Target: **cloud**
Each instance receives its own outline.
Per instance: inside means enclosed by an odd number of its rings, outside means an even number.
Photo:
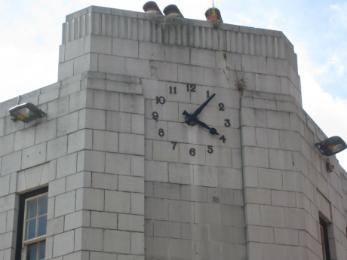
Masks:
[[[297,43],[296,47],[298,54],[299,60],[303,100],[303,104],[304,108],[320,128],[324,131],[326,135],[331,136],[338,135],[347,141],[347,122],[344,120],[347,109],[347,100],[330,94],[322,89],[319,79],[324,71],[322,67],[326,66],[313,63],[308,54],[304,46]],[[344,151],[337,156],[342,166],[347,170],[347,151]]]
[[[337,53],[334,53],[329,59],[328,65],[335,71],[338,76],[343,76],[346,72],[345,56],[347,56],[344,52],[342,56]]]
[[[341,25],[347,29],[347,2],[343,2],[345,3],[335,4],[333,4],[329,6],[329,8],[331,12],[331,18],[330,18],[332,23],[337,23]]]
[[[3,89],[0,97],[0,101],[19,95],[44,86],[53,83],[57,78],[58,48],[61,28],[58,19],[54,21],[55,17],[54,11],[46,13],[41,11],[42,15],[38,15],[38,6],[34,5],[26,9],[26,7],[18,8],[18,12],[12,12],[13,5],[6,4],[0,14],[6,13],[2,18],[2,23],[0,23],[0,30],[3,36],[1,41],[0,56],[1,61],[0,66],[0,70],[3,72],[1,77]]]

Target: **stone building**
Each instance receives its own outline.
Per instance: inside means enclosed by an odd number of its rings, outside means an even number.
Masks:
[[[346,221],[346,174],[334,157],[323,157],[313,145],[327,137],[303,110],[296,56],[292,45],[282,32],[224,24],[214,26],[208,22],[91,6],[66,17],[60,49],[58,82],[0,104],[0,259],[111,260],[189,260],[293,260],[347,259]],[[29,101],[45,112],[46,116],[26,123],[10,119],[9,108]]]

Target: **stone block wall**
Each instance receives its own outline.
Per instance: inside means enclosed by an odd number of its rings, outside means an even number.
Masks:
[[[175,20],[158,17],[150,17],[145,14],[92,6],[68,16],[63,26],[63,43],[60,49],[59,79],[63,79],[80,73],[86,70],[110,73],[116,73],[147,78],[158,78],[164,80],[184,82],[194,80],[203,85],[216,85],[216,81],[223,86],[228,86],[224,73],[232,71],[239,71],[245,73],[245,77],[251,82],[252,87],[259,91],[281,93],[294,97],[297,102],[301,103],[300,81],[297,71],[296,55],[293,51],[293,46],[285,37],[282,32],[228,25],[223,25],[217,30],[206,22],[186,19],[182,20]],[[165,74],[164,67],[171,72]]]
[[[1,242],[3,259],[14,259],[18,212],[18,201],[20,194],[49,185],[49,194],[47,253],[47,259],[75,252],[75,234],[82,225],[73,226],[64,224],[65,220],[77,214],[81,216],[84,212],[80,211],[81,205],[78,195],[85,184],[84,179],[88,178],[88,173],[84,174],[83,170],[77,167],[77,157],[87,146],[85,139],[85,132],[78,122],[83,119],[83,108],[85,104],[85,90],[83,90],[81,78],[76,77],[38,90],[8,101],[1,104],[2,122],[1,126],[2,134],[0,138],[1,156],[1,183],[4,187],[1,199],[5,204],[1,208],[2,214],[7,212],[12,216],[7,218],[6,236],[11,239],[6,239],[7,245]],[[11,121],[8,113],[8,109],[20,102],[31,102],[47,112],[48,116],[39,123],[35,122],[27,124]],[[53,248],[53,240],[57,243],[57,248]],[[77,147],[75,136],[79,136]]]
[[[76,259],[94,260],[99,259],[135,260],[146,259],[236,259],[262,260],[275,259],[322,259],[318,216],[323,215],[330,222],[329,235],[333,259],[346,259],[346,203],[345,172],[334,158],[329,160],[336,166],[332,174],[325,171],[326,158],[320,156],[312,144],[326,137],[302,109],[300,83],[293,47],[281,32],[227,25],[216,29],[206,22],[184,19],[172,19],[101,7],[89,7],[68,16],[63,26],[63,41],[60,47],[58,83],[0,104],[0,259],[14,259],[17,231],[18,199],[21,194],[42,187],[48,187],[48,222],[46,258],[63,260]],[[10,121],[7,110],[19,102],[33,102],[49,115],[39,122],[26,124]],[[183,110],[193,111],[213,93],[217,94],[199,118],[223,134],[225,142],[198,127],[184,124]]]
[[[61,80],[88,72],[90,85],[106,97],[93,96],[92,100],[108,101],[124,110],[129,104],[127,96],[112,97],[109,92],[115,89],[122,91],[128,87],[113,78],[132,77],[138,86],[133,88],[139,94],[143,93],[143,99],[140,95],[135,103],[138,107],[128,107],[133,113],[144,113],[145,123],[141,133],[145,135],[145,145],[134,135],[119,135],[119,142],[126,143],[132,142],[129,147],[134,150],[121,150],[117,152],[133,153],[143,151],[145,158],[145,218],[146,256],[150,259],[210,259],[223,259],[233,257],[240,259],[246,258],[246,242],[240,132],[240,94],[237,83],[241,78],[249,90],[282,94],[291,98],[295,104],[301,104],[300,85],[293,48],[281,32],[269,31],[226,25],[217,30],[207,23],[189,20],[173,20],[134,13],[96,7],[91,7],[66,17],[67,21],[63,26],[63,43],[60,49],[59,79]],[[200,104],[205,100],[207,91],[217,93],[218,102],[222,102],[227,110],[226,115],[232,123],[231,127],[223,131],[228,141],[225,145],[196,129],[189,133],[183,122],[182,112]],[[124,117],[107,112],[105,116],[87,111],[91,118],[98,118],[103,121],[89,127],[97,128],[106,122],[106,126],[119,127],[124,121]],[[209,116],[201,115],[205,122],[223,128],[223,117],[214,109]],[[185,89],[187,84],[196,84],[197,91],[188,95]],[[138,186],[133,182],[123,181],[120,186]],[[166,101],[163,105],[156,102],[156,97],[164,97]],[[208,146],[213,146],[214,154],[210,155],[207,151]],[[160,120],[153,120],[153,112],[158,113]],[[196,152],[196,157],[189,154],[191,148]]]
[[[48,218],[46,248],[46,259],[104,259],[118,256],[118,259],[128,259],[133,253],[139,260],[144,254],[144,135],[143,97],[141,88],[137,86],[137,81],[130,77],[115,77],[108,81],[110,90],[100,89],[100,84],[94,82],[103,82],[104,75],[90,75],[86,72],[77,76],[19,97],[20,102],[33,102],[49,115],[40,122],[26,124],[12,121],[7,113],[9,108],[17,103],[17,98],[0,104],[2,113],[1,124],[2,134],[0,138],[1,156],[1,214],[4,218],[1,247],[1,259],[14,259],[18,211],[18,199],[20,194],[48,185]],[[122,87],[112,89],[112,84],[118,86]]]
[[[241,135],[243,154],[243,163],[246,223],[249,259],[322,259],[322,246],[319,220],[322,216],[329,224],[328,228],[331,259],[346,259],[346,213],[342,202],[346,200],[346,195],[342,180],[346,179],[346,172],[340,167],[335,157],[329,158],[320,155],[313,145],[327,137],[305,112],[290,98],[280,95],[260,94],[246,91],[242,99]],[[335,167],[332,172],[328,172],[326,168],[327,159]]]

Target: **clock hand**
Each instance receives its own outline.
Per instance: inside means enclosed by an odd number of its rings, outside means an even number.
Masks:
[[[189,113],[185,110],[184,111],[182,114],[185,116],[185,121],[183,122],[187,123],[187,124],[192,126],[196,124],[197,117],[196,117]]]
[[[189,125],[194,125],[196,124],[197,116],[205,107],[215,95],[215,93],[212,95],[203,103],[191,114],[186,111],[185,111],[182,113],[185,117],[185,123],[187,123]]]
[[[186,111],[184,111],[183,114],[185,117],[185,123],[192,126],[197,124],[202,127],[208,129],[210,134],[215,135],[219,135],[218,131],[214,128],[209,127],[207,124],[198,119],[198,117],[193,115],[194,114],[190,114]]]
[[[197,116],[205,107],[211,100],[215,95],[215,92],[214,94],[210,96],[207,100],[198,107],[192,114],[193,117],[197,117]]]
[[[209,133],[213,135],[219,135],[218,131],[214,128],[210,127],[205,123],[201,121],[197,118],[196,117],[195,121],[198,125],[209,130]]]

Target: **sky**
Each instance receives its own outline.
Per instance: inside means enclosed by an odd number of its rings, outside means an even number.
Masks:
[[[347,60],[347,1],[317,0],[214,0],[215,6],[219,8],[225,23],[277,30],[282,31],[292,43],[298,56],[298,64],[301,83],[304,108],[313,119],[328,136],[340,135],[347,142],[347,125],[345,113],[347,112]],[[61,29],[66,15],[91,5],[95,5],[143,12],[142,7],[145,1],[128,0],[124,1],[104,0],[0,0],[0,60],[1,82],[0,102],[19,95],[53,83],[57,81],[58,52],[61,41]],[[162,10],[169,4],[176,4],[186,18],[205,20],[204,14],[207,8],[211,7],[213,0],[156,0]],[[343,167],[347,170],[347,149],[337,156]]]

